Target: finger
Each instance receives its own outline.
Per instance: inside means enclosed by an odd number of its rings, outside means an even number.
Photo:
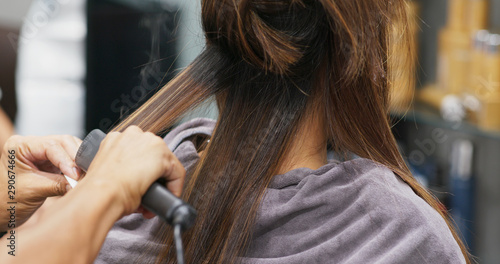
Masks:
[[[78,180],[79,175],[75,168],[76,166],[73,160],[68,153],[63,147],[62,145],[55,143],[57,144],[51,144],[46,147],[46,158],[53,164],[60,169],[63,174],[73,179]]]
[[[164,176],[167,180],[167,184],[166,185],[167,189],[171,191],[172,193],[178,197],[180,197],[181,196],[186,172],[185,169],[175,156],[172,155],[174,160],[170,162],[170,165],[172,167],[167,169]]]
[[[98,154],[108,147],[108,145],[112,146],[116,145],[115,144],[119,139],[122,135],[122,133],[115,131],[111,131],[113,132],[109,132],[102,141],[99,147],[99,149]]]
[[[55,173],[60,174],[61,172],[59,168],[53,165],[50,161],[47,160],[43,161],[36,161],[32,163],[38,168],[38,170],[50,173]]]
[[[77,137],[74,136],[72,137],[76,145],[78,145],[78,147],[82,144],[83,140]]]
[[[137,208],[137,212],[142,214],[144,218],[149,219],[150,219],[156,216],[156,215],[142,206],[139,206],[138,210]]]
[[[34,166],[39,161],[49,161],[61,171],[72,178],[76,178],[79,175],[75,175],[72,169],[75,165],[72,159],[57,140],[46,137],[20,137],[17,144],[19,150],[20,156],[19,158],[25,160],[23,161]]]
[[[140,128],[137,126],[133,125],[128,127],[127,127],[124,132],[124,134],[127,133],[127,134],[132,133],[143,133],[144,131]]]
[[[70,136],[63,136],[59,137],[59,141],[60,140],[63,147],[68,154],[70,158],[74,161],[75,158],[78,150],[82,142],[81,140],[76,137]],[[78,180],[81,176],[81,170],[76,167],[76,165],[71,169],[74,175],[71,175],[65,174],[73,179]]]
[[[25,184],[33,193],[33,198],[46,199],[44,198],[55,196],[59,196],[63,195],[69,191],[71,187],[64,177],[62,175],[49,173],[45,172],[38,172],[32,174],[29,179],[30,182]]]
[[[57,141],[58,139],[61,143],[61,144],[66,151],[70,157],[76,157],[76,154],[81,143],[79,145],[78,143],[73,136],[58,136]]]

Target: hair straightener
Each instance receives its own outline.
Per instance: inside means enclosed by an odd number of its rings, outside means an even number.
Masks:
[[[158,216],[167,223],[174,227],[174,234],[177,252],[178,263],[183,264],[183,256],[181,236],[181,231],[189,229],[194,223],[197,214],[194,208],[167,190],[165,186],[158,182],[154,182],[149,188],[143,197],[141,202],[144,207]],[[101,141],[105,138],[106,134],[99,129],[95,129],[86,136],[77,152],[75,159],[76,165],[85,172],[87,171],[99,148]]]

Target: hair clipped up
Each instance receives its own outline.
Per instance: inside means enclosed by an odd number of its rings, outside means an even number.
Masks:
[[[250,64],[276,74],[286,74],[290,72],[290,67],[297,63],[303,56],[303,52],[306,47],[302,43],[306,38],[300,34],[307,34],[308,32],[297,30],[285,25],[290,20],[283,20],[281,15],[286,14],[289,18],[302,16],[309,11],[303,1],[292,1],[292,4],[279,1],[255,1],[244,0],[240,1],[220,1],[204,4],[204,25],[208,41],[232,52],[235,57],[242,58]]]

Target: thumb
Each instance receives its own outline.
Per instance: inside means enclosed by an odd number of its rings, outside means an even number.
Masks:
[[[61,196],[67,193],[71,188],[71,187],[67,182],[64,178],[64,182],[60,181],[54,182],[49,186],[47,186],[45,195],[43,196],[48,197],[57,196]]]
[[[32,179],[37,182],[34,182],[31,184],[33,193],[33,196],[42,199],[49,197],[57,196],[61,196],[68,192],[72,188],[63,176],[58,174],[54,174],[45,172],[37,172],[35,176]]]

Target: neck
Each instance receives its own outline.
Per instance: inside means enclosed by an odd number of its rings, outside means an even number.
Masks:
[[[308,114],[308,118],[304,118],[303,122],[299,124],[299,128],[297,133],[292,140],[290,147],[284,157],[282,164],[278,170],[277,174],[283,174],[291,170],[298,168],[309,168],[315,170],[326,164],[327,164],[327,137],[324,131],[324,124],[318,116],[323,116],[313,112]],[[201,156],[204,151],[200,151],[197,153]]]
[[[315,170],[326,164],[327,164],[327,139],[323,128],[322,121],[317,117],[322,115],[312,113],[308,115],[300,125],[297,133],[291,143],[290,149],[287,152],[283,160],[283,162],[277,174],[282,174],[294,169],[303,167]]]

